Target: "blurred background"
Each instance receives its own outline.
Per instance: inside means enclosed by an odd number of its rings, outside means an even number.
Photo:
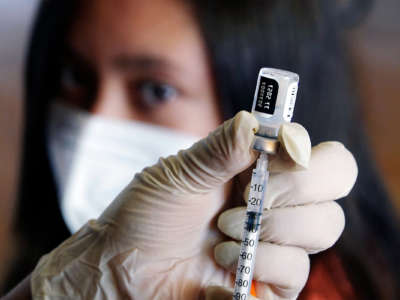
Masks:
[[[398,211],[400,211],[400,143],[399,134],[400,126],[399,122],[400,112],[400,21],[399,17],[400,9],[400,0],[381,0],[376,2],[373,11],[362,24],[349,33],[349,42],[358,85],[358,90],[361,96],[362,115],[374,155],[384,180]]]
[[[400,145],[399,133],[400,101],[400,24],[399,16],[400,8],[400,0],[381,0],[376,2],[374,9],[365,21],[359,26],[348,32],[349,47],[357,81],[357,89],[361,97],[362,115],[375,159],[398,213],[400,213]],[[14,1],[0,1],[0,159],[0,270],[0,284],[8,266],[15,241],[10,231],[15,206],[16,186],[18,175],[22,121],[23,97],[20,87],[22,75],[23,63],[21,59],[24,55],[29,32],[23,29],[28,28],[35,10],[36,1],[12,0]]]

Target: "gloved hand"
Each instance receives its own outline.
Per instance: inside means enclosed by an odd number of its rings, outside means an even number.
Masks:
[[[227,121],[207,137],[188,149],[160,161],[155,165],[140,172],[97,220],[91,220],[76,233],[54,250],[42,258],[32,274],[31,285],[34,299],[66,298],[77,299],[197,299],[205,287],[209,286],[206,292],[209,299],[221,299],[232,296],[225,289],[209,285],[233,287],[233,278],[230,273],[237,258],[236,247],[231,243],[219,244],[215,250],[217,262],[225,268],[216,265],[213,255],[214,246],[225,238],[216,227],[216,216],[229,202],[227,196],[230,190],[229,179],[247,168],[254,162],[256,155],[250,148],[254,130],[258,127],[257,121],[250,113],[242,112]],[[319,220],[319,210],[312,211],[314,206],[325,205],[330,217],[319,230],[312,228],[313,234],[307,239],[299,239],[295,232],[288,234],[272,224],[265,220],[262,238],[270,243],[260,243],[255,274],[259,291],[269,290],[278,295],[288,292],[296,294],[307,277],[308,263],[305,248],[316,251],[327,247],[337,239],[343,226],[343,215],[336,205],[329,207],[330,202],[306,206],[309,215]],[[331,200],[345,195],[354,183],[356,169],[353,158],[345,148],[336,144],[328,144],[320,149],[321,155],[311,159],[311,167],[309,171],[293,173],[281,173],[271,176],[268,197],[272,197],[279,208],[270,211],[271,218],[293,226],[294,219],[284,220],[285,205],[295,205],[307,202]],[[282,132],[281,136],[289,157],[304,157],[304,134],[297,135],[299,126],[289,125]],[[235,238],[238,231],[230,218],[233,214],[227,212],[221,216],[219,223],[224,231]],[[278,157],[270,167],[296,169],[290,161]],[[306,236],[312,221],[296,217],[298,224],[305,224],[304,232],[296,231]],[[325,186],[320,186],[324,180],[320,177],[325,173],[330,174]],[[327,170],[331,163],[335,163],[335,170]],[[299,216],[306,216],[299,205]],[[322,243],[317,243],[312,237],[319,242],[319,238],[324,237]],[[312,177],[320,185],[312,184]],[[335,224],[338,218],[341,224]],[[292,180],[289,187],[287,180]]]
[[[342,209],[334,200],[344,197],[348,194],[355,182],[357,175],[357,167],[354,159],[350,152],[341,144],[337,142],[326,142],[315,146],[312,150],[308,169],[297,172],[298,168],[292,160],[275,160],[270,163],[270,170],[271,174],[267,185],[265,203],[272,203],[272,208],[263,212],[260,237],[254,274],[256,295],[261,299],[295,299],[305,285],[309,271],[309,263],[308,254],[318,253],[332,246],[339,237],[343,230],[345,222]],[[218,228],[233,240],[240,241],[247,207],[243,206],[227,210],[220,215],[218,221]],[[218,264],[235,274],[241,243],[233,241],[226,241],[217,245],[215,249],[215,257]],[[230,299],[233,289],[215,288],[210,294],[209,299]],[[294,154],[293,149],[287,147],[288,152],[295,161],[307,153]],[[294,123],[283,130],[299,130]],[[248,185],[243,196],[247,202],[250,185]],[[283,145],[290,146],[289,140],[283,139]],[[299,134],[288,133],[298,139]],[[212,296],[215,290],[216,296]]]

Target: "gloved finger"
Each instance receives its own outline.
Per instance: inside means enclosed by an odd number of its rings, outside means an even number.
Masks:
[[[310,264],[308,255],[303,249],[289,246],[282,246],[264,242],[259,242],[257,250],[257,254],[253,276],[255,280],[259,283],[258,287],[263,284],[268,286],[278,296],[284,298],[293,298],[298,294],[304,286],[308,277]],[[222,267],[230,272],[235,273],[240,252],[240,246],[238,242],[229,241],[218,244],[214,250],[214,256],[217,263]],[[258,293],[260,289],[256,287],[257,297],[262,298],[264,297]]]
[[[264,202],[266,208],[269,203],[272,208],[276,207],[300,205],[339,199],[348,195],[355,183],[358,172],[357,164],[352,154],[339,142],[324,142],[312,148],[311,156],[308,169],[297,172],[285,172],[275,173],[270,175],[266,190]],[[246,188],[243,195],[246,202],[249,194],[250,182]]]
[[[224,287],[222,286],[211,285],[207,287],[206,286],[205,295],[205,300],[232,300],[232,297],[234,290],[233,288]],[[253,297],[251,294],[247,299],[252,300],[256,300],[260,298]]]
[[[280,128],[278,138],[280,142],[280,146],[278,151],[278,155],[270,156],[269,170],[272,172],[304,170],[308,167],[311,154],[311,142],[307,130],[301,125],[297,123],[284,123]]]
[[[329,201],[323,203],[292,207],[286,207],[273,209],[264,211],[261,224],[260,240],[276,244],[294,246],[303,248],[309,253],[316,253],[325,250],[333,245],[339,238],[344,228],[345,222],[344,214],[342,209],[335,201]],[[237,207],[225,211],[218,217],[218,227],[223,233],[236,240],[241,240],[242,229],[246,214],[246,207]]]
[[[196,143],[190,149],[180,151],[177,155],[161,158],[157,164],[149,168],[144,169],[141,173],[137,174],[131,186],[134,188],[137,186],[145,186],[156,191],[163,192],[176,192],[196,194],[207,192],[216,187],[221,185],[229,180],[234,176],[247,168],[253,163],[256,158],[257,153],[250,148],[254,135],[258,128],[258,123],[255,117],[251,114],[245,111],[241,111],[233,118],[225,122],[205,138]]]

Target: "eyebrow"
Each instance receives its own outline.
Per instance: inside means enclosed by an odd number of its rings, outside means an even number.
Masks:
[[[116,68],[120,70],[127,71],[159,69],[173,69],[175,68],[171,63],[160,57],[145,54],[133,55],[129,55],[123,54],[118,56],[117,56],[113,62],[113,64]]]
[[[165,59],[159,56],[148,54],[120,54],[113,59],[112,64],[117,70],[126,71],[156,71],[165,70],[174,71],[178,70],[177,66],[173,64]],[[81,65],[87,66],[91,66],[90,61],[73,48],[66,45],[64,55],[69,58],[77,62]]]

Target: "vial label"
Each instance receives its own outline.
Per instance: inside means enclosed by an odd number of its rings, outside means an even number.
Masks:
[[[284,107],[283,118],[286,122],[290,122],[293,116],[293,113],[295,104],[298,85],[297,83],[294,83],[289,86],[288,91],[286,97],[285,105]]]
[[[279,87],[278,82],[273,79],[261,76],[260,79],[255,108],[255,111],[262,112],[260,113],[274,114],[277,99],[278,89]]]

